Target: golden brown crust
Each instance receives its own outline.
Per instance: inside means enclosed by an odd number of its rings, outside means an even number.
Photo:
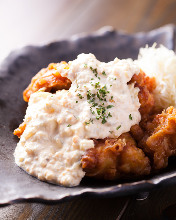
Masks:
[[[135,83],[135,87],[138,87],[140,91],[139,91],[138,95],[139,101],[141,105],[139,110],[141,114],[142,120],[147,119],[148,117],[152,112],[154,108],[154,99],[153,92],[156,86],[156,83],[155,78],[150,78],[145,75],[145,74],[141,69],[140,72],[138,75],[134,75],[129,83]]]
[[[150,172],[150,164],[149,160],[142,151],[141,149],[137,148],[134,140],[129,133],[123,133],[119,138],[115,139],[95,140],[95,148],[89,149],[85,155],[83,156],[81,161],[83,170],[85,171],[87,176],[93,176],[97,178],[107,179],[110,180],[124,178],[131,178],[149,174]]]
[[[138,126],[138,130],[134,131],[134,130],[131,131],[135,139],[138,135],[138,131],[139,131],[143,130],[143,134],[140,138],[138,145],[151,159],[153,163],[153,169],[157,170],[160,169],[165,168],[168,164],[168,157],[171,156],[176,155],[176,108],[175,110],[172,106],[166,109],[160,114],[154,115],[152,120],[142,124],[142,127]]]
[[[144,80],[136,76],[133,80],[137,81],[136,85],[140,88],[139,98],[141,105],[140,111],[141,113],[141,121],[138,125],[132,126],[130,131],[136,141],[137,141],[138,145],[150,159],[152,163],[152,170],[158,170],[164,168],[168,165],[168,157],[176,154],[176,124],[175,126],[176,120],[176,111],[173,107],[169,107],[166,111],[163,111],[160,115],[156,111],[153,100],[154,100],[152,93],[155,87],[155,82],[150,78],[145,76],[143,72],[141,72],[143,76]],[[148,92],[144,92],[147,88]]]
[[[18,128],[14,130],[13,134],[19,137],[17,138],[21,138],[20,137],[23,133],[26,127],[26,123],[24,122],[20,124]]]
[[[47,92],[60,90],[63,89],[69,89],[71,84],[71,82],[68,78],[64,77],[63,78],[57,70],[59,64],[51,63],[48,67],[41,70],[32,78],[31,82],[28,87],[24,90],[23,95],[24,101],[28,102],[31,94],[32,94],[42,88]],[[65,68],[68,68],[68,64],[66,62],[62,62],[60,63],[65,65]]]

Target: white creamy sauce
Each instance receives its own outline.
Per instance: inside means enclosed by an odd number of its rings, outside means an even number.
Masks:
[[[78,185],[85,174],[81,167],[81,158],[85,153],[87,149],[95,147],[92,138],[101,139],[108,137],[113,138],[117,138],[123,133],[129,131],[132,125],[138,124],[141,118],[139,111],[140,104],[138,98],[139,89],[127,84],[131,79],[133,75],[139,73],[139,69],[131,60],[118,60],[117,58],[113,61],[108,63],[104,63],[97,60],[93,54],[80,54],[77,59],[69,63],[69,69],[64,69],[64,65],[58,65],[58,69],[62,76],[68,77],[73,82],[69,90],[57,91],[55,95],[47,92],[37,92],[31,95],[25,118],[26,128],[20,139],[15,151],[15,162],[26,171],[30,174],[37,177],[42,180],[67,186],[74,186]]]

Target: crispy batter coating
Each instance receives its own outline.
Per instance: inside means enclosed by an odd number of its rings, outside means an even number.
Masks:
[[[19,137],[17,138],[21,138],[20,137],[24,131],[26,127],[26,123],[24,122],[20,124],[18,128],[14,130],[13,134]]]
[[[97,178],[101,178],[109,180],[124,178],[131,178],[149,174],[150,172],[150,164],[149,160],[145,155],[141,149],[137,148],[134,140],[129,133],[123,133],[120,137],[116,139],[94,140],[95,144],[95,148],[87,150],[87,154],[83,156],[81,161],[83,170],[85,171],[87,176],[93,176]]]
[[[160,114],[155,115],[152,121],[149,121],[134,131],[132,132],[134,137],[136,138],[138,136],[138,132],[143,132],[143,135],[139,141],[138,146],[150,157],[152,162],[153,162],[153,169],[157,170],[160,169],[165,168],[168,164],[168,157],[171,156],[176,155],[176,110],[175,108],[171,106],[165,110]]]
[[[145,74],[141,71],[142,75],[144,76],[142,80],[139,77],[131,79],[136,81],[136,85],[140,88],[139,98],[141,105],[140,111],[141,113],[141,122],[137,125],[132,126],[130,131],[134,139],[137,141],[138,145],[150,159],[152,164],[152,170],[158,170],[164,168],[168,165],[168,157],[176,154],[176,111],[173,107],[169,107],[165,112],[165,110],[160,114],[158,114],[159,109],[155,109],[154,104],[154,99],[152,93],[155,87],[155,81],[149,77],[145,77]]]
[[[55,64],[56,63],[52,63],[46,68],[42,69],[32,78],[31,82],[28,87],[24,90],[23,95],[23,97],[24,101],[28,102],[31,94],[38,91],[39,89],[43,88],[45,92],[55,91],[63,89],[69,89],[71,84],[71,82],[68,78],[64,77],[61,76],[58,70],[59,63]],[[68,68],[68,64],[66,62],[62,62],[59,64],[65,65],[66,70]]]
[[[139,101],[141,105],[139,110],[141,114],[142,120],[146,119],[146,121],[149,115],[150,115],[153,110],[154,106],[154,99],[153,92],[156,86],[156,83],[155,78],[150,78],[147,76],[145,74],[141,69],[140,72],[138,75],[134,75],[129,83],[135,83],[135,87],[138,87],[140,91],[139,91],[138,95]]]

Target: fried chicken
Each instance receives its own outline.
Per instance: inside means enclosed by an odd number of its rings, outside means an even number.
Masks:
[[[20,124],[18,128],[14,130],[13,134],[17,136],[19,137],[17,138],[20,138],[24,131],[26,127],[26,123],[24,122]]]
[[[23,97],[24,101],[28,102],[31,94],[38,91],[38,90],[42,88],[44,91],[49,92],[53,91],[52,92],[63,89],[69,89],[71,85],[71,81],[67,78],[66,77],[62,77],[58,70],[59,65],[64,65],[64,69],[68,69],[68,64],[65,62],[55,64],[55,63],[48,64],[50,65],[46,68],[41,69],[32,79],[31,82],[28,87],[24,90],[23,95]]]
[[[87,154],[82,157],[82,167],[85,171],[87,176],[92,176],[105,179],[115,179],[131,177],[135,177],[150,174],[150,162],[143,152],[143,151],[138,148],[134,138],[129,135],[131,134],[127,133],[122,135],[116,139],[112,139],[108,138],[105,140],[99,140],[95,141],[95,148],[88,150]],[[154,98],[152,93],[156,86],[154,78],[146,77],[144,72],[140,71],[139,75],[134,75],[129,83],[135,83],[135,87],[138,87],[140,91],[138,95],[141,105],[139,110],[143,121],[147,121],[148,118],[152,112],[154,107]],[[143,130],[141,128],[139,132],[140,127],[137,125],[132,126],[132,130],[136,130],[136,142],[139,138],[140,141],[140,136],[144,136]]]
[[[108,138],[104,140],[94,140],[95,148],[87,150],[87,154],[83,156],[81,161],[83,170],[86,172],[86,176],[93,176],[99,178],[110,180],[124,178],[131,178],[149,174],[150,172],[150,162],[141,149],[137,148],[134,140],[129,133],[123,133],[119,138],[115,139],[110,139]]]
[[[99,178],[110,179],[114,179],[136,177],[143,175],[146,175],[150,173],[150,162],[141,149],[137,148],[137,145],[135,141],[128,132],[120,136],[119,138],[115,139],[106,138],[105,140],[94,140],[95,144],[95,148],[87,151],[86,155],[83,156],[81,161],[82,167],[86,172],[86,176],[94,176]],[[55,64],[50,64],[48,68],[42,70],[33,78],[31,83],[28,87],[24,92],[24,99],[28,101],[31,94],[42,88],[48,91],[59,86],[59,89],[69,88],[71,82],[64,79],[67,83],[63,84],[62,77],[58,73],[59,79],[58,81],[54,80],[55,75],[53,75],[53,71],[55,67]],[[132,79],[129,83],[135,83],[135,87],[137,87],[140,89],[139,94],[139,100],[141,104],[140,111],[143,118],[150,112],[154,104],[152,93],[155,83],[154,79],[150,79],[141,71],[139,75],[134,75]],[[23,122],[14,132],[19,138],[23,132],[25,128],[25,124]]]
[[[165,110],[160,114],[158,114],[154,116],[152,121],[149,121],[144,124],[144,122],[140,128],[140,126],[136,127],[136,130],[132,129],[131,131],[135,139],[139,138],[138,139],[138,145],[150,158],[152,162],[152,165],[153,169],[158,170],[164,168],[168,165],[168,157],[171,156],[176,155],[176,110],[175,108],[171,106]],[[141,135],[138,134],[140,133]]]
[[[119,138],[113,139],[108,138],[101,140],[94,140],[95,148],[87,150],[86,154],[82,157],[81,161],[82,169],[86,172],[86,176],[90,176],[110,180],[125,178],[132,178],[147,175],[153,170],[158,170],[164,168],[168,165],[168,157],[176,154],[176,109],[170,107],[165,111],[157,113],[154,104],[155,100],[154,99],[153,92],[156,86],[155,79],[147,77],[142,69],[138,75],[134,75],[129,83],[134,83],[139,89],[138,99],[141,105],[139,110],[141,114],[141,122],[137,125],[132,126],[130,132],[122,134]],[[67,78],[61,76],[58,70],[59,65],[64,65],[66,69],[70,68],[66,62],[62,62],[59,64],[50,64],[47,68],[43,69],[33,77],[32,81],[23,94],[24,100],[28,102],[31,94],[42,88],[43,91],[52,92],[63,89],[69,89],[71,85],[71,81]],[[20,137],[25,129],[25,123],[22,123],[13,133],[19,137]]]
[[[142,149],[145,154],[150,158],[152,165],[152,170],[157,170],[165,168],[168,164],[168,157],[176,154],[176,111],[173,107],[169,107],[165,112],[165,110],[160,114],[158,114],[159,109],[156,110],[154,104],[154,97],[152,93],[155,87],[155,82],[150,78],[145,76],[142,70],[138,77],[134,76],[132,80],[136,80],[136,84],[140,89],[139,96],[139,100],[141,104],[140,110],[141,116],[141,120],[139,124],[132,126],[130,131],[133,137],[137,142],[138,147]],[[143,79],[139,78],[143,75]]]
[[[69,89],[71,85],[71,81],[68,78],[64,77],[61,76],[58,70],[59,65],[64,65],[65,67],[63,68],[67,69],[69,68],[67,63],[63,61],[63,62],[55,64],[56,63],[53,63],[49,64],[47,68],[44,68],[39,71],[32,79],[30,84],[28,86],[24,91],[23,93],[23,97],[24,101],[28,102],[31,95],[32,94],[40,89],[43,89],[43,91],[50,92],[52,92],[63,89]],[[26,126],[27,125],[23,122],[17,129],[15,129],[13,134],[18,136],[20,138],[24,131]]]
[[[138,75],[134,75],[129,83],[135,83],[135,87],[137,87],[139,88],[139,92],[138,95],[139,101],[141,105],[139,110],[141,114],[142,120],[147,120],[148,116],[150,115],[154,108],[154,99],[153,92],[156,86],[156,83],[155,78],[151,78],[146,76],[145,74],[141,69],[140,72]]]

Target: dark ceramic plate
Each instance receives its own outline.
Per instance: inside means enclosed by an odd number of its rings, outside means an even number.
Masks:
[[[11,53],[2,64],[0,68],[0,205],[9,204],[16,201],[21,201],[25,200],[47,202],[55,202],[82,195],[111,196],[123,196],[143,191],[147,191],[153,188],[163,186],[167,184],[176,184],[176,159],[170,159],[168,168],[161,173],[141,180],[128,182],[106,182],[87,179],[84,179],[79,186],[72,188],[67,188],[42,182],[31,176],[15,165],[14,160],[13,153],[17,143],[18,139],[13,136],[13,130],[22,122],[27,105],[22,98],[22,92],[29,83],[33,75],[37,73],[41,68],[45,67],[51,62],[58,62],[62,60],[68,61],[75,59],[78,54],[83,53],[94,53],[99,60],[104,61],[108,61],[112,60],[116,57],[123,58],[136,58],[140,47],[143,47],[147,44],[151,45],[155,42],[160,44],[164,44],[167,48],[175,50],[175,44],[176,28],[171,25],[145,33],[138,33],[133,35],[129,35],[125,33],[116,31],[111,28],[105,28],[89,35],[79,35],[67,40],[56,42],[42,46],[29,46]]]

